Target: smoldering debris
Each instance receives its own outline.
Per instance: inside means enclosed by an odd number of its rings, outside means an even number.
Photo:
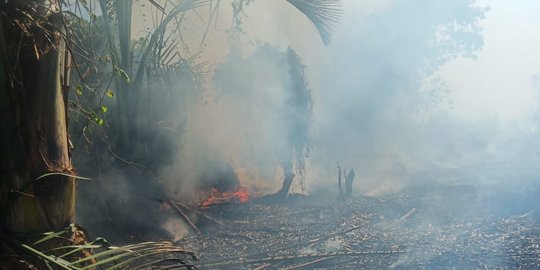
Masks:
[[[431,189],[425,189],[418,193],[411,189],[379,197],[357,196],[344,200],[323,195],[301,196],[290,196],[284,204],[255,199],[243,204],[229,203],[198,210],[221,223],[200,220],[199,226],[209,225],[199,234],[193,234],[177,242],[181,246],[195,251],[201,257],[198,264],[201,269],[445,269],[452,267],[463,269],[531,269],[540,267],[540,222],[532,213],[501,216],[496,215],[468,216],[454,214],[443,223],[431,222],[449,214],[429,202],[430,198],[437,196],[450,202],[461,194],[472,204],[480,203],[483,198],[470,194],[476,194],[474,190],[462,193],[473,187],[463,186],[458,188],[447,186],[438,186]],[[446,195],[441,195],[437,192],[446,188]]]

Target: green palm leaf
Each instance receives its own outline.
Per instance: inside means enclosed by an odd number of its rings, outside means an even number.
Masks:
[[[173,245],[169,242],[146,242],[122,246],[113,246],[103,238],[99,238],[89,243],[78,244],[68,244],[58,247],[50,249],[43,248],[51,243],[58,246],[59,241],[69,241],[69,236],[75,227],[71,226],[64,230],[57,232],[44,233],[42,238],[30,244],[25,244],[12,237],[4,235],[0,235],[0,243],[4,246],[9,246],[14,253],[13,255],[23,258],[32,258],[33,261],[40,261],[50,269],[75,270],[103,269],[107,270],[126,269],[150,269],[151,267],[160,266],[172,267],[175,269],[197,269],[187,260],[196,260],[194,253]],[[85,251],[86,255],[81,256]]]

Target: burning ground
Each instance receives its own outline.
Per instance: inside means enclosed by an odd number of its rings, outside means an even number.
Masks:
[[[278,202],[272,197],[253,198],[243,204],[233,199],[206,205],[195,211],[199,206],[181,206],[200,231],[180,240],[176,244],[194,250],[200,258],[197,265],[202,269],[450,269],[532,269],[540,267],[540,225],[538,213],[531,211],[538,204],[524,205],[539,191],[537,187],[525,196],[516,196],[509,192],[496,197],[488,195],[472,186],[462,185],[430,184],[413,186],[396,193],[375,197],[357,195],[347,199],[337,199],[328,192],[309,195],[292,195],[284,202]],[[511,203],[522,207],[506,213],[486,209],[482,212],[477,210],[498,203]]]

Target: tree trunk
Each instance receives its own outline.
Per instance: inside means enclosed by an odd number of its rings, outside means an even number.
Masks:
[[[67,98],[69,70],[64,41],[60,32],[61,24],[58,1],[41,1],[10,1],[0,4],[1,12],[10,16],[1,16],[0,35],[0,99],[2,120],[0,124],[0,192],[1,222],[4,229],[23,232],[42,232],[62,229],[74,221],[75,199],[75,178],[67,175],[75,175],[71,165],[67,127]]]
[[[352,193],[352,184],[355,176],[355,172],[354,169],[351,169],[347,175],[345,177],[345,193],[346,197],[351,197]]]
[[[118,91],[117,100],[120,114],[119,121],[121,140],[117,145],[119,152],[127,158],[131,160],[134,143],[137,134],[137,130],[135,125],[138,116],[137,113],[139,104],[137,100],[139,93],[134,92],[131,84],[123,78],[117,78]],[[130,80],[134,80],[132,69],[131,33],[132,29],[131,23],[132,19],[132,12],[133,4],[132,0],[116,0],[115,7],[117,13],[118,25],[118,37],[120,53],[119,54],[119,66],[128,76]]]
[[[341,168],[339,164],[339,162],[337,166],[338,172],[338,182],[339,192],[339,196],[342,197],[343,195],[342,183],[341,172]]]
[[[286,162],[282,162],[282,166],[284,175],[284,181],[282,187],[278,193],[276,194],[280,197],[284,198],[287,196],[293,181],[294,175],[292,168],[292,162],[288,161],[290,162],[284,161]]]

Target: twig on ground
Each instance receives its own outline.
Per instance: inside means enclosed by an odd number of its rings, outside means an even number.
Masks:
[[[253,269],[256,270],[261,270],[266,268],[272,265],[273,264],[268,263],[264,263],[264,264],[256,268]]]
[[[201,217],[209,221],[213,222],[222,226],[227,226],[226,224],[220,221],[201,212],[197,210],[191,208],[179,202],[174,201],[173,203],[186,211],[196,214]]]
[[[166,200],[167,204],[173,208],[188,224],[192,229],[198,233],[200,233],[200,231],[198,228],[189,218],[172,200],[167,198]]]

